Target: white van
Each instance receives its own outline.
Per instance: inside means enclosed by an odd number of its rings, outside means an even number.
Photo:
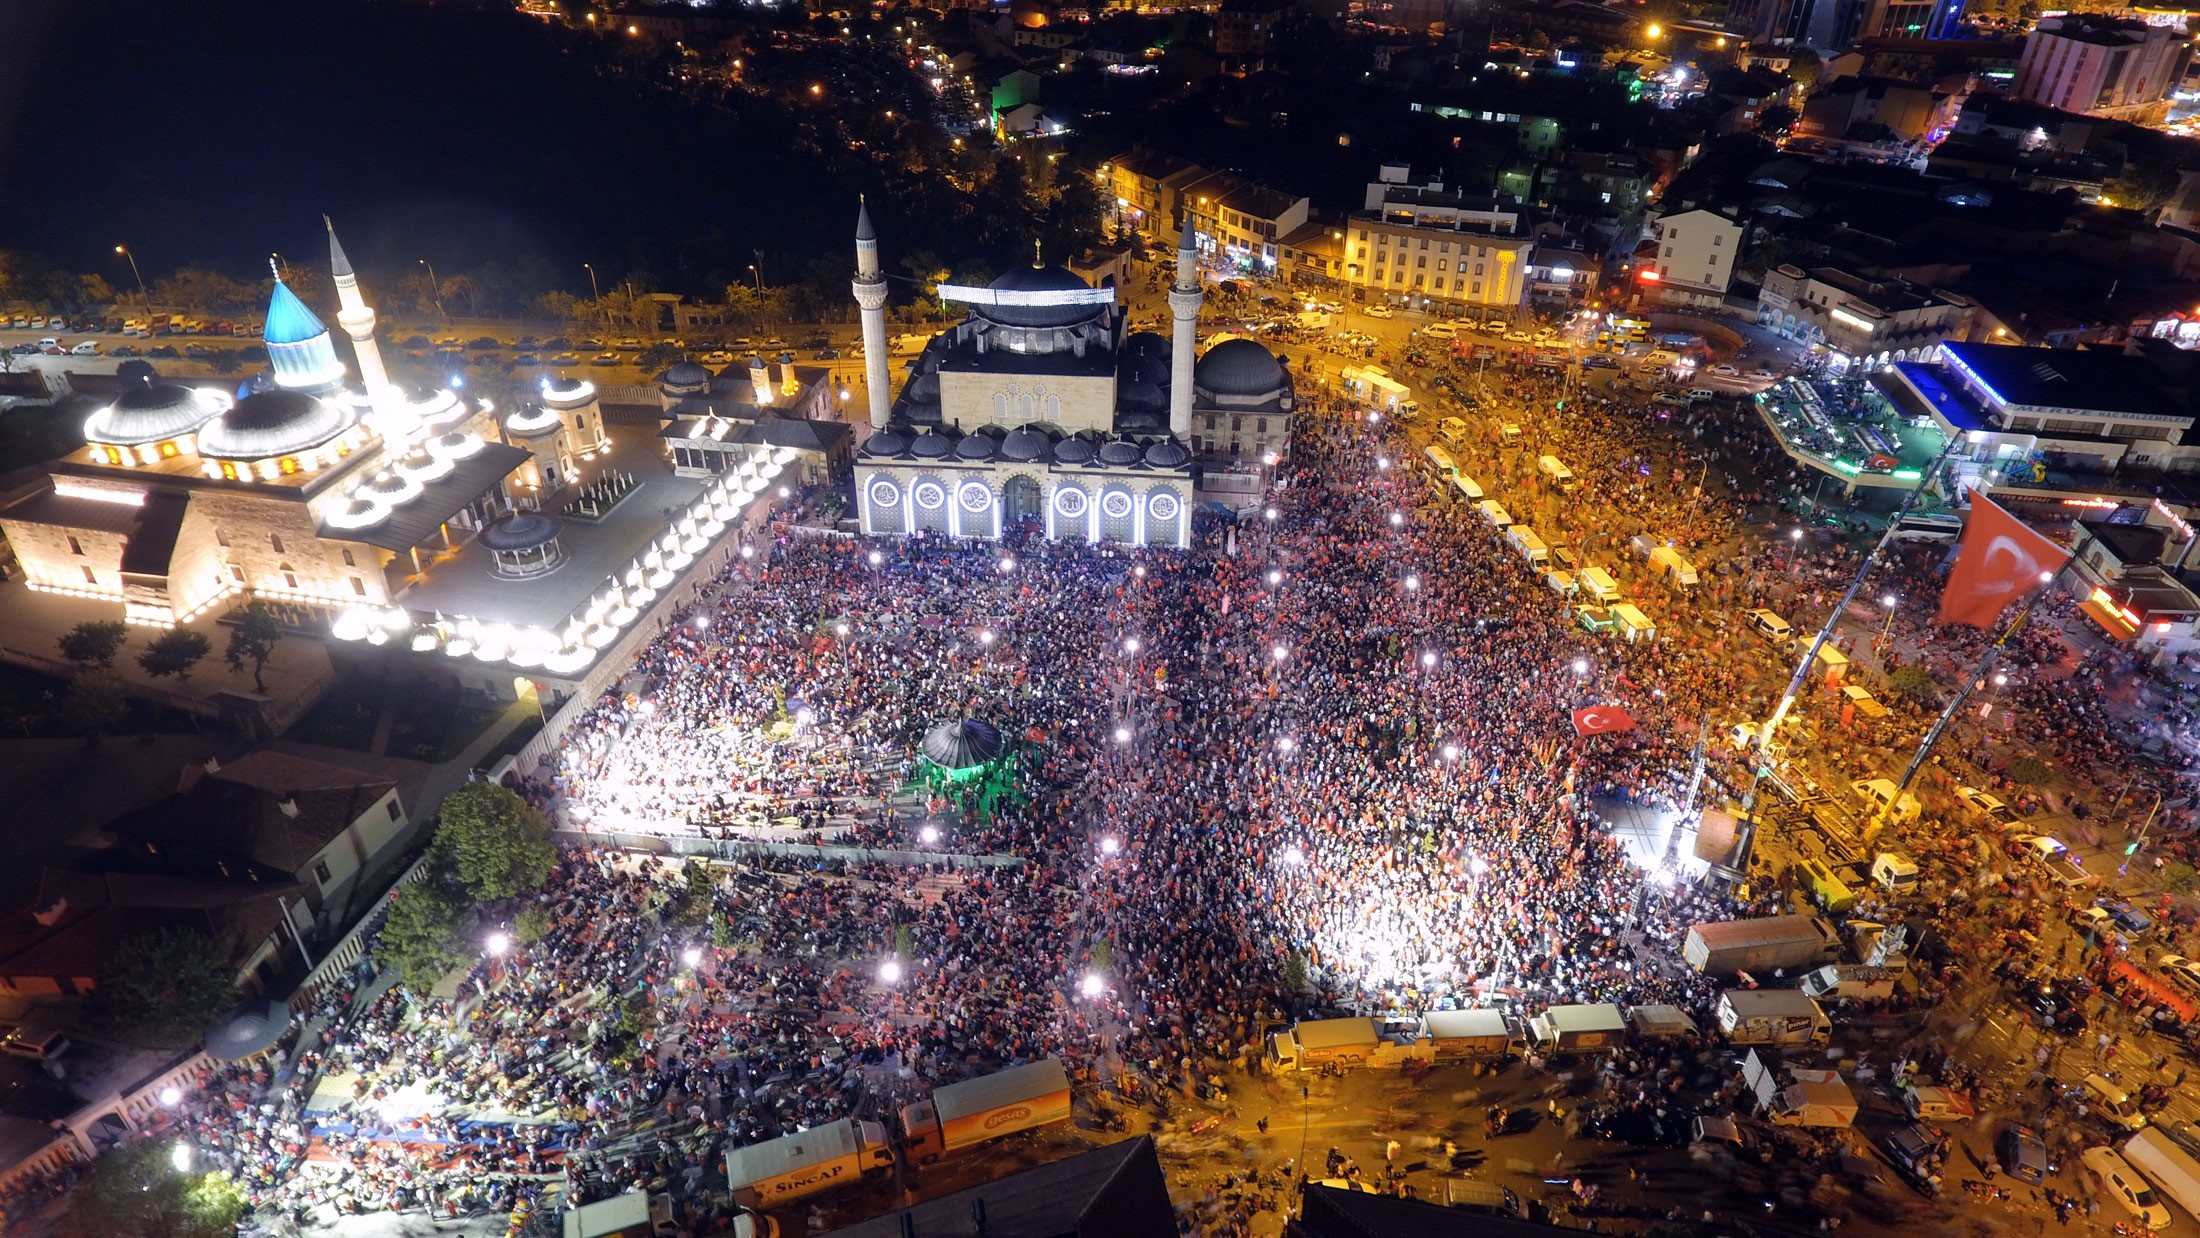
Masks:
[[[2200,1164],[2160,1129],[2150,1128],[2136,1133],[2122,1145],[2121,1155],[2160,1191],[2194,1217],[2200,1218]]]
[[[1849,789],[1864,806],[1875,814],[1885,812],[1893,804],[1892,819],[1902,822],[1916,820],[1920,814],[1920,805],[1915,796],[1907,791],[1902,792],[1898,802],[1896,798],[1897,789],[1894,781],[1884,778],[1851,780],[1848,784]]]
[[[1562,492],[1571,493],[1577,485],[1575,477],[1565,465],[1555,456],[1547,454],[1538,457],[1538,470]]]
[[[1745,623],[1752,630],[1776,645],[1784,645],[1793,638],[1793,629],[1782,617],[1766,608],[1754,608],[1744,612]]]
[[[2108,1122],[2125,1130],[2137,1132],[2147,1126],[2149,1120],[2137,1107],[2123,1088],[2098,1073],[2086,1075],[2082,1082],[2084,1100]]]
[[[1438,422],[1438,436],[1447,445],[1456,447],[1464,445],[1468,435],[1468,427],[1463,420],[1455,416],[1447,416]]]
[[[1457,328],[1448,322],[1436,322],[1428,325],[1422,329],[1422,334],[1429,338],[1448,340],[1455,338],[1457,334]]]
[[[1548,547],[1529,525],[1515,524],[1506,531],[1506,538],[1533,565],[1539,567],[1548,563],[1550,557]]]
[[[1610,606],[1610,612],[1617,623],[1620,633],[1630,642],[1647,642],[1656,640],[1656,629],[1652,621],[1639,608],[1624,602]]]
[[[1485,499],[1476,503],[1477,510],[1498,529],[1508,528],[1513,522],[1509,514],[1495,499]]]
[[[1599,605],[1609,605],[1619,600],[1622,595],[1616,582],[1604,568],[1593,566],[1585,566],[1576,574],[1582,587]]]
[[[1451,483],[1455,490],[1469,502],[1479,502],[1485,498],[1485,491],[1472,477],[1462,472],[1454,472],[1451,476]]]

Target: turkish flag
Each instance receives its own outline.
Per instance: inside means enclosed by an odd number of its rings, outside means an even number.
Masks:
[[[1943,591],[1936,622],[1962,624],[1981,629],[1992,629],[2004,609],[2066,564],[2070,553],[2025,525],[1976,489],[1972,489],[1959,555]]]
[[[1573,725],[1580,736],[1590,736],[1614,732],[1624,732],[1634,729],[1635,721],[1624,709],[1615,705],[1597,705],[1574,710],[1572,714]]]

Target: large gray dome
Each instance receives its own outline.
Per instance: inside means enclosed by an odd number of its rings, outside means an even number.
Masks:
[[[1052,445],[1050,438],[1042,432],[1028,428],[1020,428],[1009,433],[1001,443],[1000,454],[1004,459],[1015,461],[1032,461],[1044,457]]]
[[[1267,348],[1250,339],[1233,339],[1211,347],[1197,362],[1194,373],[1196,386],[1216,394],[1242,396],[1260,396],[1275,393],[1288,386],[1283,367]]]
[[[681,388],[707,389],[713,378],[711,371],[699,364],[689,360],[683,360],[674,364],[661,374],[658,381],[662,387]]]
[[[85,436],[89,441],[120,446],[147,444],[175,438],[195,431],[222,411],[223,402],[213,395],[177,384],[161,382],[135,382],[127,385],[115,401],[91,415],[85,426]]]
[[[278,389],[255,394],[230,408],[200,431],[198,441],[200,455],[219,458],[259,459],[311,450],[336,438],[353,425],[353,416],[335,400],[324,400],[301,391]]]
[[[1101,307],[1090,304],[1062,305],[989,305],[977,307],[980,316],[1002,325],[1039,328],[1072,326],[1086,322],[1097,316]],[[1057,266],[1029,267],[1012,270],[994,280],[989,286],[993,291],[1043,294],[1090,291],[1092,286],[1065,268]]]

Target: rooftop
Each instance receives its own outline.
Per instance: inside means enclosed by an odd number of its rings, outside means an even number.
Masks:
[[[2158,416],[2189,416],[2159,385],[2151,367],[2143,360],[2113,350],[2036,348],[2028,346],[1946,342],[1942,354],[1973,377],[2005,405]]]
[[[921,1203],[829,1233],[828,1238],[898,1238],[911,1232],[927,1238],[978,1238],[982,1235],[1048,1235],[1054,1238],[1113,1238],[1118,1235],[1176,1233],[1175,1215],[1150,1136],[1139,1136]]]

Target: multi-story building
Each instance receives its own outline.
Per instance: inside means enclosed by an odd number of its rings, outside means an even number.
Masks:
[[[1500,203],[1446,192],[1440,182],[1414,185],[1404,168],[1391,164],[1367,187],[1366,208],[1352,216],[1346,229],[1342,279],[1389,303],[1440,311],[1473,306],[1517,307],[1525,300],[1533,239],[1518,234],[1518,212]]]
[[[2135,121],[2157,119],[2166,112],[2169,90],[2183,77],[2193,54],[2182,28],[2158,27],[2143,22],[2085,14],[2067,14],[2043,19],[2028,36],[2012,93],[2015,98],[2070,112]]]
[[[1967,297],[1937,289],[1923,288],[1902,280],[1872,280],[1835,267],[1801,268],[1784,264],[1767,272],[1760,291],[1757,321],[1792,338],[1823,346],[1837,365],[1882,363],[1925,356],[1945,338],[1965,336],[1974,304]]]
[[[1169,237],[1182,220],[1181,192],[1186,186],[1213,176],[1209,170],[1191,161],[1153,152],[1134,150],[1121,153],[1102,166],[1105,198],[1116,214],[1119,230],[1144,232],[1157,237]]]
[[[1662,304],[1716,308],[1724,303],[1744,230],[1731,218],[1711,210],[1697,209],[1661,217],[1652,225],[1657,257],[1645,260],[1636,273],[1645,299]]]
[[[1861,39],[1910,38],[1929,40],[1946,40],[1954,38],[1962,23],[1967,0],[1863,0],[1856,36]]]
[[[1266,58],[1273,32],[1287,10],[1286,6],[1274,0],[1226,0],[1213,18],[1213,50],[1233,72],[1241,73],[1259,68]]]
[[[1813,137],[1836,141],[1850,137],[1858,126],[1878,126],[1899,141],[1913,142],[1954,126],[1960,107],[1960,97],[1915,84],[1888,78],[1858,75],[1843,77],[1827,84],[1804,104],[1796,132]],[[1875,128],[1870,133],[1878,136],[1882,130]]]
[[[1185,187],[1182,204],[1188,210],[1202,251],[1241,271],[1254,274],[1275,274],[1280,260],[1280,241],[1306,224],[1311,204],[1306,197],[1265,187],[1230,175],[1219,173]]]

